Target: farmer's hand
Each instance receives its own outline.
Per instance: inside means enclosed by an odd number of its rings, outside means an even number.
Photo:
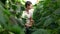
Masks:
[[[32,25],[28,23],[26,23],[25,26],[27,27],[31,27]]]

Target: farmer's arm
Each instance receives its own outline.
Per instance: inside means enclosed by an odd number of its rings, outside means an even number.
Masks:
[[[34,22],[32,18],[32,17],[29,18],[30,22],[31,23],[26,23],[25,26],[28,27],[32,27],[32,26]]]

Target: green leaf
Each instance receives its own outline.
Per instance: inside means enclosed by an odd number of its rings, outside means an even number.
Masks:
[[[51,33],[47,30],[43,29],[38,29],[38,30],[32,33],[33,34],[49,34]]]

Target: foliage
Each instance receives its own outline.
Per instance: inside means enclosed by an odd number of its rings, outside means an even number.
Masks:
[[[58,3],[59,0],[49,0],[49,1],[48,0],[42,1],[41,3],[37,5],[37,7],[36,8],[33,17],[35,23],[35,26],[34,27],[36,27],[38,29],[42,28],[42,29],[48,30],[47,33],[49,30],[52,30],[50,31],[50,34],[58,34],[58,29],[60,25],[59,24],[60,23],[59,20],[60,20],[60,7]],[[40,6],[43,5],[43,7]],[[38,7],[39,6],[39,7]],[[38,18],[39,17],[39,18]],[[40,31],[39,31],[40,32]],[[37,33],[38,33],[38,32]],[[41,34],[41,33],[40,33]],[[45,33],[44,33],[45,34]],[[49,34],[49,33],[48,33]]]
[[[33,27],[29,30],[33,31],[30,33],[35,34],[60,34],[60,3],[59,5],[60,1],[60,0],[51,0],[47,1],[49,0],[43,0],[45,1],[41,1],[37,4],[33,6],[35,7],[34,10],[33,17],[34,23]],[[0,0],[0,34],[26,34],[24,33],[25,29],[24,24],[25,20],[24,22],[25,19],[21,20],[21,16],[23,11],[25,10],[25,6],[22,4],[21,0],[20,1],[18,0],[19,1],[15,0]],[[23,1],[24,3],[24,0]],[[7,3],[7,1],[8,1],[8,2]]]

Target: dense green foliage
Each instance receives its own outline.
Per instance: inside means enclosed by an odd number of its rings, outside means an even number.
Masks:
[[[59,32],[60,24],[59,24],[60,23],[60,5],[59,5],[59,2],[58,2],[59,0],[50,0],[48,1],[48,0],[45,1],[40,3],[40,4],[38,4],[34,13],[34,17],[33,17],[35,21],[34,21],[36,23],[35,26],[37,29],[43,29],[43,30],[47,30],[47,32],[50,31],[50,33],[49,34],[60,34]],[[40,7],[41,4],[43,5],[43,7]],[[40,32],[40,34],[43,34],[43,33]],[[39,31],[34,33],[38,33]],[[42,31],[42,32],[45,32],[45,31]],[[37,18],[40,17],[40,18]],[[39,6],[39,7],[38,7]],[[45,33],[44,34],[45,34]]]
[[[51,0],[47,1],[49,0],[43,0],[45,1],[41,1],[37,4],[33,6],[35,7],[34,10],[33,17],[34,23],[33,27],[30,29],[32,34],[60,34],[60,3],[59,5],[60,1],[60,0]],[[0,0],[0,34],[26,34],[24,33],[25,29],[24,24],[25,23],[25,19],[21,20],[21,16],[23,11],[25,10],[25,6],[20,2],[22,1],[10,0]],[[23,0],[22,2],[24,2]],[[7,1],[8,1],[8,2],[7,3]]]

